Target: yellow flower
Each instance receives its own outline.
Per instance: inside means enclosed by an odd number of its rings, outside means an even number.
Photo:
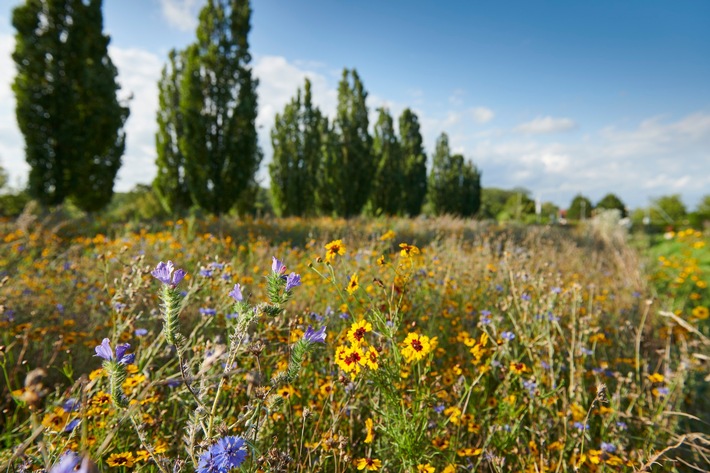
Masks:
[[[386,241],[395,238],[395,234],[392,230],[388,230],[387,232],[383,234],[380,238],[381,241]]]
[[[413,245],[410,245],[406,243],[400,243],[399,246],[401,248],[400,255],[403,257],[411,257],[414,255],[420,254],[420,252],[419,248]]]
[[[346,288],[347,292],[352,295],[359,287],[358,278],[357,273],[353,273]]]
[[[344,371],[350,374],[353,379],[361,370],[361,367],[365,362],[360,352],[359,348],[348,347],[341,345],[336,349],[335,358],[336,364]]]
[[[147,450],[140,450],[136,451],[135,461],[138,462],[143,462],[149,460],[150,456]]]
[[[282,387],[276,392],[282,397],[282,398],[287,399],[295,395],[298,396],[298,394],[294,387],[290,385],[286,385]]]
[[[385,259],[384,255],[382,255],[378,258],[377,263],[377,265],[381,267],[383,267],[387,264]]]
[[[372,419],[368,418],[365,422],[366,430],[367,434],[364,443],[368,444],[373,442],[374,438],[374,423]]]
[[[115,453],[110,456],[107,461],[108,466],[117,467],[123,466],[129,468],[133,467],[134,463],[134,457],[132,452],[123,452],[121,453]]]
[[[455,473],[456,469],[454,465],[450,464],[448,464],[442,471],[442,473]]]
[[[55,432],[61,432],[65,428],[68,418],[68,414],[60,407],[56,407],[53,412],[45,414],[41,422],[44,427],[49,429]]]
[[[460,456],[465,457],[476,456],[480,455],[483,451],[483,449],[482,448],[478,448],[474,449],[469,447],[470,448],[465,448],[457,450],[457,455]]]
[[[699,320],[703,320],[707,319],[710,315],[710,311],[707,307],[701,306],[697,306],[699,307],[695,307],[692,311],[692,317],[695,319]]]
[[[342,240],[338,239],[331,242],[325,245],[327,251],[326,256],[326,262],[333,262],[338,255],[344,255],[346,250],[344,245],[342,244]]]
[[[436,342],[436,338],[430,340],[428,336],[421,335],[416,333],[409,333],[402,344],[401,352],[408,364],[422,359],[428,355],[435,346]]]
[[[648,375],[648,378],[651,383],[660,383],[664,382],[664,375],[663,375],[659,373],[655,373],[651,375]]]
[[[355,461],[358,470],[362,470],[373,471],[379,469],[381,466],[381,461],[377,459],[373,459],[368,457],[366,458],[361,458]]]
[[[370,346],[364,354],[365,365],[370,369],[377,370],[379,366],[378,361],[379,353],[374,347]]]
[[[372,325],[366,320],[361,320],[352,324],[350,329],[347,334],[347,339],[354,345],[362,345],[366,344],[364,338],[365,334],[372,331]]]
[[[434,473],[435,469],[431,464],[427,463],[425,464],[421,464],[417,465],[417,473]]]
[[[520,362],[511,362],[510,365],[510,369],[512,373],[517,374],[521,374],[527,371],[527,367],[524,363]]]

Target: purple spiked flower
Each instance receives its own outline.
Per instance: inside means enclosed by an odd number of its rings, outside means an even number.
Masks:
[[[296,287],[301,285],[301,276],[293,272],[287,277],[286,282],[285,291],[289,291]]]
[[[235,284],[233,289],[228,295],[230,296],[238,302],[243,302],[243,296],[240,284]]]
[[[326,326],[322,326],[321,328],[315,331],[310,324],[303,336],[303,340],[312,343],[325,343],[327,334],[326,333]]]
[[[104,338],[101,344],[95,347],[96,356],[98,356],[108,361],[116,360],[118,363],[126,365],[133,363],[136,354],[126,354],[126,351],[130,348],[130,344],[118,344],[115,351],[115,358],[110,346],[110,342],[108,338]]]
[[[286,270],[286,266],[279,260],[275,257],[272,257],[272,272],[277,275],[281,276]]]
[[[156,278],[164,284],[175,288],[182,280],[185,277],[186,273],[183,269],[175,269],[171,260],[166,263],[161,261],[151,273]]]

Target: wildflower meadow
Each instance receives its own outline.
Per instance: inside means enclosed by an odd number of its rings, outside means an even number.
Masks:
[[[0,369],[0,468],[4,471],[276,472],[280,471],[485,472],[565,472],[708,471],[710,467],[710,295],[707,288],[710,259],[707,236],[693,229],[665,235],[655,242],[593,227],[500,226],[455,219],[297,219],[236,221],[227,217],[104,227],[35,219],[0,222]]]

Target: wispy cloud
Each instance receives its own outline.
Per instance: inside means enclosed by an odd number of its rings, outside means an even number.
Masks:
[[[182,31],[189,31],[194,30],[197,24],[197,14],[202,4],[202,0],[159,0],[162,13],[168,24]]]
[[[469,110],[475,122],[481,124],[487,123],[494,118],[494,113],[491,109],[484,107],[476,107]]]
[[[517,126],[515,130],[518,132],[528,134],[542,134],[555,133],[570,130],[576,127],[576,123],[571,118],[557,118],[549,116],[544,117],[538,117],[530,121]]]

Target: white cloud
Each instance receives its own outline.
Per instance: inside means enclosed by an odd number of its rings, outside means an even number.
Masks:
[[[570,130],[576,127],[576,123],[571,118],[556,118],[549,116],[544,117],[538,117],[528,122],[522,124],[515,128],[517,132],[528,134],[540,134],[553,133]]]
[[[455,89],[450,96],[448,100],[451,105],[456,106],[458,107],[463,105],[463,99],[466,95],[466,91],[462,89]]]
[[[163,65],[163,59],[152,53],[141,49],[110,47],[109,54],[119,72],[118,81],[121,86],[120,98],[132,97],[129,103],[130,114],[125,126],[126,138],[126,146],[122,165],[117,176],[115,191],[128,191],[138,183],[150,183],[156,172],[155,162],[156,158],[155,141],[155,134],[157,130],[156,113],[158,106],[158,92],[157,85]]]
[[[170,25],[182,31],[190,31],[194,30],[197,24],[199,10],[202,5],[202,0],[160,0],[161,10],[164,17]]]
[[[485,107],[477,107],[470,109],[471,115],[472,113],[473,118],[476,123],[483,124],[488,122],[492,120],[494,116],[494,112],[490,109]]]

